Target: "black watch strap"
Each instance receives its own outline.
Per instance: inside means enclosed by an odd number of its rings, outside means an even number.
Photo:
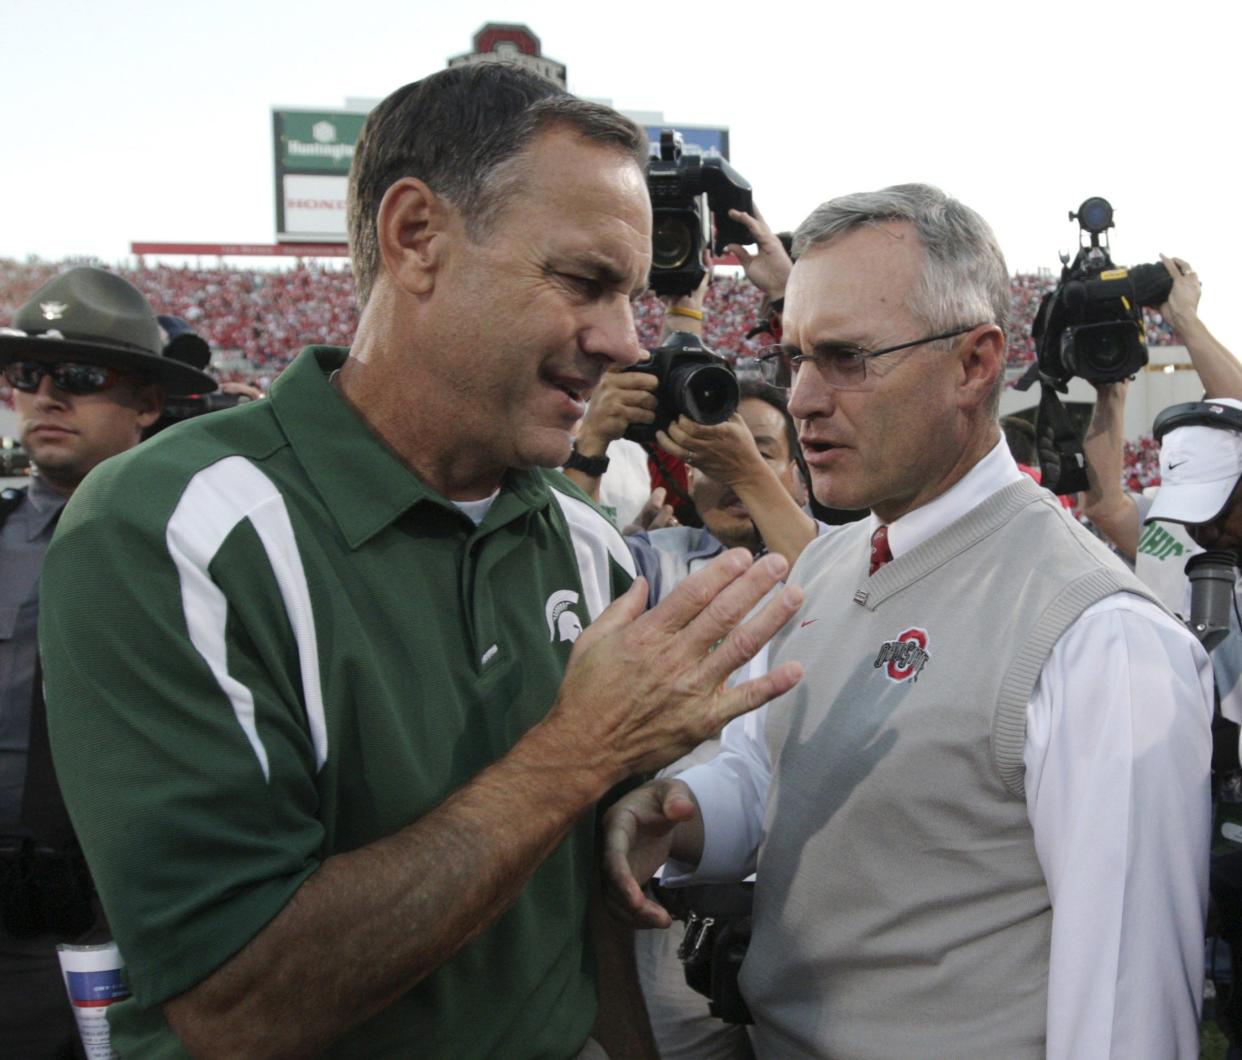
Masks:
[[[594,457],[583,456],[577,449],[576,444],[572,448],[570,456],[563,466],[567,469],[577,470],[591,477],[600,477],[605,473],[611,460],[605,455]]]

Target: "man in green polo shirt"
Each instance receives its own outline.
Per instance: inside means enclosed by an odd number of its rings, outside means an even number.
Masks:
[[[619,951],[595,915],[594,803],[625,776],[668,762],[734,717],[793,686],[801,672],[795,663],[735,690],[722,683],[797,610],[798,592],[789,589],[739,631],[736,623],[785,571],[784,561],[727,554],[650,613],[620,537],[580,493],[544,468],[563,464],[586,396],[607,367],[639,357],[629,300],[645,286],[651,239],[642,132],[620,116],[505,65],[450,69],[399,90],[372,111],[357,147],[349,191],[351,251],[363,312],[351,350],[309,347],[260,402],[175,428],[89,477],[66,510],[46,564],[41,632],[54,751],[66,799],[127,965],[134,996],[109,1012],[122,1055],[551,1057],[643,1055],[650,1047],[641,1010],[596,997],[596,963]],[[604,967],[600,985],[627,981]]]

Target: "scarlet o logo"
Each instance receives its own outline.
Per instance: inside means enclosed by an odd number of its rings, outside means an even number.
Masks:
[[[911,628],[899,634],[897,638],[898,643],[887,666],[887,674],[893,681],[902,681],[918,673],[929,656],[925,651],[928,640],[926,630]]]

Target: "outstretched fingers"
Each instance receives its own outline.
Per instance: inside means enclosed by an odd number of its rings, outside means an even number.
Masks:
[[[720,722],[722,727],[735,718],[754,710],[786,693],[798,684],[805,672],[801,662],[789,661],[757,678],[726,690],[720,701]]]
[[[656,633],[664,639],[676,636],[705,611],[721,593],[744,576],[753,565],[753,557],[746,549],[736,548],[728,550],[701,569],[686,578],[662,601],[639,620],[655,627]],[[755,599],[762,597],[762,592]]]
[[[746,621],[740,621],[753,607],[753,603],[724,635],[724,639],[702,663],[707,682],[724,682],[729,674],[755,657],[779,630],[784,627],[800,608],[803,600],[802,590],[797,586],[785,586],[753,617]],[[800,676],[800,672],[784,687],[773,691],[765,698],[754,702],[753,707],[790,689]]]
[[[777,594],[775,610],[765,607],[761,614],[767,616],[758,624],[746,621],[753,609],[786,575],[789,563],[778,553],[770,553],[755,561],[745,573],[723,588],[687,627],[684,634],[689,650],[699,655],[712,648],[709,673],[715,679],[724,680],[731,671],[754,656],[796,610],[801,602],[801,590],[791,589],[793,595]]]

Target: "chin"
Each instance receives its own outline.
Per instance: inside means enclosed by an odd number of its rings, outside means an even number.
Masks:
[[[748,523],[742,526],[731,523],[723,525],[719,524],[713,525],[712,521],[704,519],[704,526],[718,541],[727,548],[734,548],[741,547],[753,552],[758,547],[759,539],[752,524]]]
[[[526,439],[524,444],[520,444],[515,455],[513,466],[528,468],[534,467],[561,468],[568,459],[572,448],[572,440],[568,432],[554,431],[543,431],[538,438]]]

